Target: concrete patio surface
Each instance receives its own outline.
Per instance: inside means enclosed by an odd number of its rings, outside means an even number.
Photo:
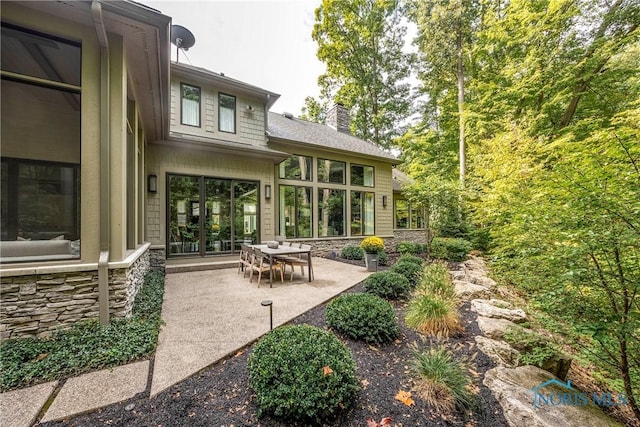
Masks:
[[[262,301],[269,300],[273,302],[273,324],[274,328],[287,322],[365,279],[369,274],[364,267],[351,265],[322,258],[313,258],[314,279],[311,283],[299,276],[299,269],[292,283],[286,275],[284,284],[274,279],[272,289],[264,278],[259,288],[255,280],[251,283],[234,269],[171,274],[167,276],[162,316],[166,324],[161,330],[158,349],[156,353],[151,394],[153,396],[170,386],[245,346],[269,331],[269,308],[261,306]]]
[[[256,282],[249,283],[249,278],[237,273],[236,268],[167,274],[162,314],[165,324],[161,329],[153,370],[153,378],[149,378],[149,360],[94,372],[69,379],[58,389],[58,381],[0,394],[0,427],[27,427],[38,421],[42,422],[63,419],[131,398],[138,393],[147,392],[149,383],[151,397],[251,343],[269,331],[269,308],[261,305],[262,301],[269,300],[273,302],[273,327],[279,326],[348,289],[366,278],[369,274],[364,267],[313,257],[314,280],[309,282],[298,272],[291,283],[287,274],[284,283],[274,280],[273,287],[269,288],[268,277],[258,287]],[[51,403],[40,420],[36,419],[48,403]]]

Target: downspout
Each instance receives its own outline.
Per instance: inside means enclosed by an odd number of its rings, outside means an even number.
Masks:
[[[109,324],[109,271],[108,267],[110,244],[110,206],[109,202],[110,192],[110,70],[110,62],[108,40],[103,20],[100,1],[93,0],[91,6],[93,18],[101,53],[100,62],[100,160],[100,199],[99,203],[100,211],[100,253],[98,265],[99,300],[99,318],[102,325]]]

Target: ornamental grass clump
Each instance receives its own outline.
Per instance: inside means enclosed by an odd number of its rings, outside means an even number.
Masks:
[[[409,282],[412,289],[414,289],[421,280],[423,268],[422,263],[418,264],[409,260],[403,260],[403,256],[388,270],[397,273],[405,277]]]
[[[348,348],[329,332],[310,325],[282,326],[270,332],[256,344],[248,359],[249,384],[256,394],[256,402],[259,408],[259,416],[270,415],[286,421],[320,424],[330,419],[349,406],[358,390],[355,362]]]
[[[353,339],[376,344],[384,343],[392,340],[398,336],[399,330],[394,310],[390,303],[375,295],[364,293],[348,294],[339,296],[329,303],[326,309],[326,316],[328,325],[340,332]]]
[[[410,301],[405,318],[405,321],[408,326],[415,329],[421,333],[432,336],[441,335],[445,337],[459,333],[463,330],[455,303],[436,295],[427,294],[416,297]]]
[[[367,253],[375,254],[379,252],[384,250],[384,241],[380,238],[376,236],[371,236],[366,238],[360,243],[360,247]]]
[[[445,264],[441,263],[434,263],[427,266],[423,271],[421,280],[416,289],[416,294],[421,295],[429,294],[441,296],[444,299],[454,301],[457,297],[453,284],[450,278],[448,270]]]
[[[453,411],[456,407],[460,409],[469,409],[475,401],[474,396],[469,389],[471,383],[466,360],[456,360],[452,352],[443,345],[437,345],[421,351],[414,347],[414,357],[410,364],[410,368],[416,379],[415,390],[429,405],[448,412]]]
[[[390,271],[380,272],[374,273],[367,277],[364,282],[364,288],[366,292],[388,300],[393,300],[406,299],[409,295],[411,287],[409,281],[401,275]]]

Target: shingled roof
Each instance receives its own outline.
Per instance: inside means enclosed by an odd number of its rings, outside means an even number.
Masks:
[[[324,124],[320,124],[281,114],[269,112],[268,123],[269,140],[294,143],[308,146],[361,155],[396,164],[401,163],[396,157],[373,144],[351,135],[337,131]]]

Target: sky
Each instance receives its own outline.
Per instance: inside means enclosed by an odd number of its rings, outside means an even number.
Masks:
[[[325,65],[316,58],[317,44],[310,38],[314,22],[314,12],[322,0],[238,0],[232,1],[210,0],[204,1],[178,0],[137,0],[173,18],[172,24],[184,26],[195,35],[195,45],[186,52],[179,51],[179,62],[206,69],[282,95],[270,110],[279,113],[290,112],[299,116],[306,96],[318,96],[317,78],[325,71]],[[172,60],[176,61],[176,48],[172,45]]]

